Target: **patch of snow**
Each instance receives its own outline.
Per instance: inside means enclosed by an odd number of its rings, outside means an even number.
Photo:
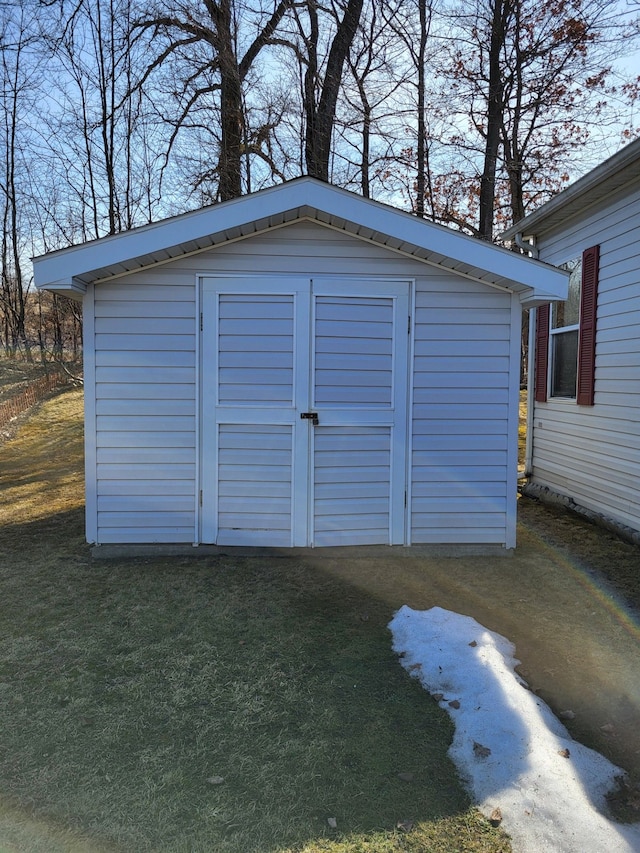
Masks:
[[[511,836],[515,852],[524,853],[640,853],[640,824],[623,825],[606,818],[606,794],[624,772],[598,753],[574,741],[547,705],[527,688],[526,684],[516,673],[515,647],[505,638],[490,631],[471,618],[436,607],[424,612],[402,606],[390,624],[394,649],[401,657],[401,664],[433,694],[443,694],[439,701],[455,722],[455,736],[449,752],[477,805],[487,817],[499,808],[504,830]]]

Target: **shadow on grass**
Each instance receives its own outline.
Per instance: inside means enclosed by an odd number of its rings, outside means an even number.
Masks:
[[[388,604],[300,559],[211,557],[92,562],[82,536],[82,511],[72,511],[31,523],[3,528],[0,561],[3,595],[0,605],[2,676],[0,788],[14,806],[29,805],[35,816],[73,827],[115,850],[209,851],[243,853],[301,849],[310,839],[336,836],[327,819],[335,818],[338,833],[394,832],[399,821],[427,822],[466,814],[470,806],[446,753],[453,733],[449,718],[397,664],[387,627],[393,611]]]

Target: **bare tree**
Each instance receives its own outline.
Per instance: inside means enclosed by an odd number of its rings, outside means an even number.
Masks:
[[[427,154],[428,150],[426,108],[427,45],[429,37],[429,29],[431,18],[431,8],[426,0],[418,0],[419,36],[416,58],[417,75],[417,143],[416,212],[419,217],[425,217],[425,202],[427,191],[428,171]]]
[[[0,259],[2,266],[0,276],[0,310],[2,314],[2,342],[6,354],[15,354],[21,347],[28,359],[32,359],[30,342],[26,330],[26,306],[29,283],[24,271],[25,252],[28,248],[29,227],[23,206],[21,179],[26,173],[28,160],[26,147],[29,130],[25,115],[34,105],[38,71],[32,48],[35,39],[33,11],[26,2],[0,8],[0,195],[0,215],[2,219],[2,233],[0,237]]]
[[[347,58],[349,77],[343,81],[342,90],[337,104],[336,119],[335,160],[344,162],[346,171],[343,177],[334,167],[333,180],[339,175],[341,184],[358,188],[365,198],[373,195],[380,176],[395,159],[396,133],[393,127],[400,119],[402,111],[398,94],[408,81],[411,71],[405,59],[405,46],[392,25],[401,18],[402,0],[373,0],[363,8],[361,21]]]
[[[456,40],[449,73],[455,82],[457,122],[461,128],[459,144],[471,152],[475,148],[480,165],[477,189],[470,185],[470,211],[477,205],[477,234],[485,239],[492,240],[495,217],[503,222],[524,216],[528,203],[558,190],[568,175],[567,166],[574,152],[585,145],[597,122],[602,122],[607,107],[609,64],[616,55],[624,30],[607,0],[575,0],[571,3],[554,0],[476,0],[474,5],[454,6],[449,13]],[[477,203],[471,199],[471,193],[477,193]]]
[[[130,35],[130,4],[124,0],[75,0],[71,5],[65,0],[57,0],[47,8],[48,17],[42,16],[42,48],[51,77],[58,82],[56,96],[48,99],[48,108],[43,114],[48,132],[42,144],[50,151],[50,162],[56,171],[64,170],[70,214],[75,214],[78,224],[73,230],[84,239],[118,232],[148,218],[150,177],[141,166],[149,157],[148,147],[139,143],[144,139],[148,144],[142,120],[143,103],[139,93],[131,93],[136,56]]]
[[[480,178],[479,201],[479,236],[486,240],[491,240],[493,234],[494,206],[496,191],[496,175],[498,163],[498,155],[505,102],[501,59],[505,46],[510,19],[518,0],[490,0],[489,11],[491,20],[488,53],[486,60],[488,70],[486,92],[486,118],[484,136],[485,140],[483,170]]]
[[[307,174],[324,181],[329,181],[331,149],[338,97],[340,93],[344,68],[360,19],[363,7],[363,0],[346,0],[332,4],[331,17],[335,32],[327,45],[326,34],[321,28],[320,7],[317,0],[305,0],[296,11],[301,45],[293,45],[304,68],[303,95],[303,106],[305,118],[305,159]],[[327,57],[323,69],[320,62],[321,51],[327,46]],[[301,13],[303,9],[306,14],[307,24],[306,28]]]
[[[165,4],[152,7],[133,23],[139,38],[145,38],[155,55],[138,82],[142,87],[156,70],[170,68],[166,81],[172,81],[172,95],[179,103],[179,112],[171,122],[173,129],[169,143],[170,152],[180,132],[213,121],[219,126],[218,148],[207,157],[215,162],[214,168],[196,178],[196,182],[216,176],[217,180],[216,198],[224,200],[239,196],[243,191],[243,156],[251,136],[245,108],[245,85],[259,55],[274,38],[279,25],[286,13],[293,6],[293,0],[278,0],[267,13],[259,3],[255,8],[233,0],[204,0],[197,4],[169,1]]]

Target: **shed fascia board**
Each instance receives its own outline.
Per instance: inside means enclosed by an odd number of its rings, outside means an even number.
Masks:
[[[500,235],[500,239],[507,241],[514,239],[518,234],[526,238],[536,237],[561,225],[569,219],[584,212],[586,208],[595,204],[640,177],[640,138],[627,145],[611,157],[589,172],[527,216],[507,229]]]
[[[46,285],[46,289],[55,293],[59,293],[74,299],[80,302],[87,291],[87,285],[78,279],[70,278],[61,281],[51,282]]]
[[[162,262],[172,258],[302,218],[311,218],[349,232],[363,239],[398,250],[434,265],[456,270],[486,284],[500,286],[519,293],[523,299],[565,299],[567,292],[567,275],[551,266],[542,264],[497,246],[418,218],[410,214],[314,179],[305,177],[246,196],[39,257],[33,260],[35,284],[40,289],[48,289],[54,283],[65,281],[88,282]]]

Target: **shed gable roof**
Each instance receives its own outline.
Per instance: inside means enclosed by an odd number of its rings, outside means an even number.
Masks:
[[[314,179],[303,177],[259,192],[107,237],[37,257],[33,262],[36,287],[64,293],[77,298],[85,292],[87,285],[144,268],[305,219],[314,221],[483,283],[518,292],[523,303],[530,305],[567,297],[567,274],[517,254]]]

